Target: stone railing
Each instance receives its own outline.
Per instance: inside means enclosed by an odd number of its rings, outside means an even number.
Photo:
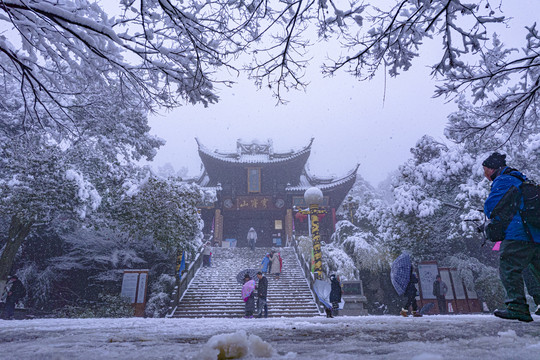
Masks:
[[[295,237],[293,235],[293,247],[297,257],[300,263],[305,276],[307,280],[314,299],[317,305],[320,315],[324,314],[324,306],[319,300],[314,290],[315,277],[311,270],[311,259],[306,259],[299,249],[298,244]]]
[[[171,295],[171,300],[168,308],[166,317],[172,317],[183,295],[187,289],[192,279],[195,277],[196,273],[202,265],[203,254],[204,244],[197,251],[193,259],[194,260],[189,261],[189,264],[183,274],[181,279],[178,279],[178,274],[176,274],[176,285]],[[207,242],[205,241],[212,241],[212,236],[206,237],[203,241],[203,244]]]

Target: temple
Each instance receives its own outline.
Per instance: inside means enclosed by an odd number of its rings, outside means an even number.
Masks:
[[[285,246],[288,240],[292,239],[293,232],[297,235],[308,234],[308,225],[307,217],[294,210],[306,208],[303,195],[308,188],[315,186],[322,190],[324,197],[322,208],[327,211],[320,221],[321,240],[329,241],[336,222],[336,211],[355,182],[358,165],[345,176],[338,178],[331,177],[327,178],[316,177],[308,173],[305,166],[310,155],[313,139],[301,150],[275,153],[271,139],[265,143],[237,141],[236,152],[211,151],[197,140],[198,152],[203,165],[202,173],[195,181],[198,185],[215,189],[217,194],[217,201],[207,206],[201,206],[201,215],[205,224],[204,232],[214,234],[214,243],[229,247],[232,243],[240,247],[247,246],[247,232],[252,227],[256,230],[258,237],[256,247]]]

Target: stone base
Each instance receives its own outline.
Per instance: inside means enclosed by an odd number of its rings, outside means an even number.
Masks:
[[[339,315],[350,316],[364,316],[369,314],[365,308],[364,310],[364,305],[367,301],[366,297],[361,295],[357,296],[351,295],[343,295],[343,299],[345,302],[344,308],[339,311]]]

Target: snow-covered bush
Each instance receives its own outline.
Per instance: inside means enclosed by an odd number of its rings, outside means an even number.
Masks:
[[[155,246],[149,238],[137,240],[115,230],[105,230],[80,229],[61,234],[53,232],[37,232],[36,236],[31,236],[21,249],[20,259],[21,267],[16,271],[27,288],[28,295],[25,304],[30,307],[36,316],[67,306],[72,306],[68,313],[79,312],[84,314],[93,303],[99,301],[98,294],[120,294],[123,270],[137,268],[150,268],[150,282],[155,273],[159,274],[173,271],[174,260]]]
[[[307,236],[299,236],[297,239],[298,248],[300,253],[305,257],[303,258],[307,260],[311,259],[313,246],[313,243],[311,238]]]
[[[78,306],[68,305],[56,311],[55,314],[57,317],[76,318],[119,318],[132,317],[134,314],[134,310],[129,300],[130,299],[122,298],[120,295],[98,294],[98,300],[94,302],[83,302]]]
[[[27,294],[23,301],[27,307],[42,309],[47,307],[53,291],[54,282],[57,278],[57,275],[53,269],[49,266],[42,270],[41,271],[35,263],[29,263],[17,271],[17,275],[25,287]]]
[[[178,250],[195,251],[201,244],[203,223],[199,214],[197,205],[205,201],[210,194],[195,184],[188,184],[175,178],[161,179],[152,174],[146,173],[145,178],[125,184],[127,194],[124,198],[116,216],[121,223],[125,225],[124,229],[136,238],[151,237],[162,250],[168,252],[174,252]]]
[[[363,231],[358,227],[347,221],[341,221],[336,224],[336,230],[332,236],[332,242],[330,248],[339,248],[350,257],[357,269],[364,270],[376,271],[384,265],[384,253],[377,248],[377,238],[373,236],[370,232]]]
[[[358,279],[358,270],[350,256],[342,249],[333,244],[326,244],[322,246],[322,253],[323,273],[328,275],[333,274],[339,275],[342,281],[349,280],[354,280]]]
[[[170,297],[176,283],[176,277],[166,274],[162,274],[157,281],[152,284],[151,289],[151,294],[149,295],[149,299],[146,304],[145,312],[145,316],[154,318],[163,317],[166,315],[171,298]]]

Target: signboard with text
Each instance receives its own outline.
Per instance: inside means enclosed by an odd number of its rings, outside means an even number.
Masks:
[[[236,205],[233,210],[279,210],[279,208],[275,206],[271,196],[239,196],[236,200]]]
[[[143,316],[146,302],[147,282],[149,269],[134,269],[124,270],[124,272],[122,281],[121,296],[127,298],[133,304],[135,311],[135,316]]]

